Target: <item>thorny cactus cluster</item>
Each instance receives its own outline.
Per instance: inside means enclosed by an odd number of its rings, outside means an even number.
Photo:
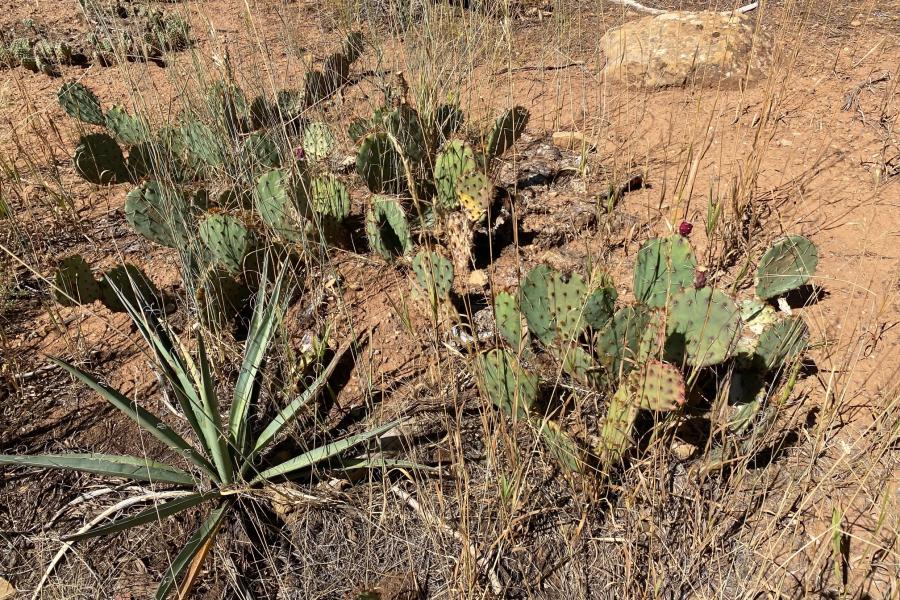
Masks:
[[[455,105],[441,105],[430,115],[424,115],[405,103],[402,93],[387,94],[389,105],[377,110],[370,119],[356,119],[350,126],[350,136],[360,144],[356,162],[357,172],[373,195],[366,221],[366,229],[371,247],[389,261],[406,253],[413,247],[409,237],[412,222],[417,230],[444,242],[450,250],[456,270],[461,273],[469,269],[474,232],[483,227],[495,196],[490,174],[493,161],[504,153],[522,133],[528,121],[528,112],[520,106],[506,111],[476,143],[451,137],[463,126],[463,115]]]
[[[65,83],[58,92],[59,103],[66,113],[86,124],[106,129],[81,136],[74,157],[75,168],[82,177],[95,184],[131,182],[139,185],[126,195],[124,210],[126,219],[135,231],[154,243],[179,249],[189,269],[185,279],[198,302],[201,316],[218,322],[245,308],[265,254],[296,266],[297,251],[318,240],[329,242],[342,237],[341,229],[350,212],[350,195],[338,177],[326,171],[324,162],[334,142],[325,123],[307,123],[300,113],[320,98],[309,98],[289,89],[278,93],[273,100],[261,95],[248,103],[239,87],[218,82],[205,93],[206,110],[185,112],[176,125],[153,132],[146,120],[117,106],[105,111],[96,95],[81,83]],[[361,39],[352,34],[344,47],[357,48]],[[302,156],[296,157],[289,147],[303,147]],[[202,121],[197,114],[211,115]]]
[[[817,265],[817,249],[807,238],[792,235],[776,242],[760,259],[756,279],[756,297],[737,302],[721,290],[694,284],[697,262],[688,240],[680,235],[649,240],[638,252],[634,275],[635,303],[616,308],[617,292],[605,275],[589,283],[576,273],[566,276],[545,266],[534,267],[521,282],[517,294],[502,292],[495,295],[494,308],[500,345],[478,356],[477,367],[483,389],[493,402],[514,417],[533,420],[556,456],[567,466],[580,470],[592,463],[610,466],[621,460],[633,443],[633,430],[638,411],[676,411],[685,405],[689,394],[698,390],[702,370],[730,363],[730,403],[734,408],[728,431],[743,434],[766,402],[766,377],[797,361],[808,345],[809,331],[801,316],[780,314],[765,301],[807,284]],[[607,393],[609,399],[596,438],[586,443],[578,442],[558,425],[547,428],[547,416],[531,410],[537,402],[538,377],[523,364],[534,358],[535,348],[542,348],[575,382]]]

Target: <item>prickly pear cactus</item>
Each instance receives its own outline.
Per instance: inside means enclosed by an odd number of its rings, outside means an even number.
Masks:
[[[472,253],[475,231],[472,223],[467,216],[460,212],[449,213],[446,219],[446,242],[452,258],[454,266],[461,278],[465,278],[472,269]]]
[[[478,223],[484,218],[491,203],[494,188],[492,183],[484,173],[476,171],[459,177],[456,182],[456,187],[458,202],[463,208],[469,219],[473,223]]]
[[[331,152],[334,145],[334,139],[327,125],[321,122],[313,122],[306,126],[303,131],[302,145],[304,153],[308,160],[313,161],[320,161],[326,159]]]
[[[494,313],[498,331],[503,338],[512,348],[514,352],[518,353],[523,347],[525,339],[523,334],[521,314],[518,307],[518,303],[516,297],[504,291],[500,291],[494,298]]]
[[[588,465],[585,454],[575,439],[571,436],[557,423],[551,420],[543,420],[538,423],[540,435],[554,459],[571,472],[578,473],[584,473]]]
[[[390,260],[407,253],[412,249],[412,241],[406,216],[402,207],[396,200],[385,197],[376,197],[367,215],[366,224],[366,231],[369,242],[373,249],[386,259]]]
[[[91,272],[90,267],[80,255],[75,255],[62,260],[54,276],[54,296],[57,302],[64,306],[72,306],[80,304],[89,304],[100,298],[100,287]]]
[[[329,174],[313,178],[311,182],[311,195],[313,209],[318,213],[338,221],[342,221],[348,217],[350,212],[350,198],[346,188],[335,176]]]
[[[528,110],[520,106],[508,110],[498,118],[493,127],[488,134],[485,146],[485,154],[489,160],[498,157],[514,144],[525,128],[528,122],[530,114]]]
[[[584,327],[583,313],[587,291],[587,287],[583,279],[579,274],[575,273],[566,278],[560,273],[553,272],[548,283],[547,290],[550,311],[557,333],[563,341],[571,341],[577,339]]]
[[[244,142],[241,155],[246,159],[249,164],[249,168],[252,172],[259,168],[270,169],[279,167],[284,163],[281,149],[271,135],[261,131],[257,131],[250,134]]]
[[[126,197],[124,210],[126,219],[135,231],[151,241],[161,245],[176,248],[186,248],[189,243],[189,225],[190,215],[188,206],[180,195],[173,191],[168,190],[159,182],[151,180],[132,190]]]
[[[550,306],[550,301],[548,292],[549,282],[552,276],[552,272],[550,268],[544,265],[539,265],[530,271],[520,285],[519,294],[519,302],[522,312],[525,317],[530,333],[543,344],[548,344],[552,342],[556,334],[555,326]]]
[[[195,120],[184,123],[180,128],[181,142],[189,157],[194,164],[201,164],[210,167],[215,167],[221,165],[223,161],[223,157],[219,142],[219,136],[206,124]]]
[[[75,82],[67,82],[60,87],[57,96],[60,105],[67,114],[86,123],[96,125],[104,125],[105,121],[99,100],[93,92],[81,83]]]
[[[387,133],[380,132],[367,136],[363,141],[358,152],[356,165],[357,171],[368,187],[375,194],[400,194],[407,186],[401,160]]]
[[[440,301],[448,299],[453,285],[454,271],[451,262],[436,252],[422,251],[413,258],[412,266],[419,288],[427,294],[433,307]]]
[[[775,297],[805,285],[815,273],[818,261],[818,252],[816,247],[808,238],[797,235],[793,235],[778,240],[768,249],[761,259],[757,270],[756,285],[756,294],[763,299],[767,299]]]
[[[443,104],[438,106],[434,113],[433,124],[433,129],[438,142],[446,140],[461,127],[464,121],[464,115],[457,104]]]
[[[480,382],[484,392],[494,404],[515,418],[525,418],[537,399],[538,377],[530,374],[521,367],[517,358],[511,353],[502,349],[493,349],[483,354],[479,359],[480,373]]]
[[[615,312],[615,304],[618,297],[616,289],[610,284],[605,283],[589,294],[585,301],[583,316],[584,322],[595,331],[600,331],[604,329],[612,319]]]
[[[256,187],[256,196],[257,210],[263,222],[278,235],[292,242],[302,241],[303,237],[303,219],[297,209],[293,197],[291,176],[286,170],[276,169],[265,173],[259,177]]]
[[[386,121],[387,129],[397,142],[407,160],[416,163],[420,163],[427,157],[429,148],[419,115],[416,110],[407,105],[402,105],[389,114]]]
[[[120,295],[132,306],[139,309],[144,308],[157,309],[162,306],[161,295],[158,289],[142,270],[130,264],[117,266],[105,273],[100,282],[100,301],[109,309],[114,312],[122,312],[126,310]]]
[[[642,367],[631,372],[629,376],[629,383],[633,396],[633,403],[643,409],[654,411],[669,411],[678,409],[685,404],[686,396],[686,388],[682,374],[676,366],[657,360],[649,360]]]
[[[631,370],[637,362],[640,350],[640,344],[652,317],[651,312],[644,305],[624,306],[616,311],[611,321],[595,340],[595,351],[600,363],[617,378]]]
[[[622,385],[608,403],[607,410],[602,422],[599,446],[597,450],[602,462],[607,465],[618,463],[632,443],[631,434],[634,423],[638,413],[638,406],[633,403],[628,385]]]
[[[634,276],[634,292],[638,301],[652,307],[659,308],[665,306],[669,297],[682,289],[693,286],[694,274],[697,264],[692,248],[686,238],[676,235],[663,238],[654,238],[643,244],[638,253]]]
[[[690,366],[703,367],[722,363],[731,356],[736,347],[737,337],[741,328],[740,313],[733,300],[720,291],[709,288],[686,289],[671,297],[668,306],[668,338],[666,346],[666,354],[672,362],[686,361]]]
[[[809,329],[802,317],[798,316],[783,317],[778,322],[764,330],[760,336],[753,358],[753,363],[759,370],[768,371],[782,368],[785,364],[801,355],[809,347]]]
[[[459,178],[472,174],[478,169],[473,149],[467,144],[458,140],[452,140],[438,153],[435,160],[434,175],[436,190],[436,206],[438,210],[445,213],[455,210],[459,205],[456,183]]]
[[[105,123],[107,128],[112,132],[114,137],[121,143],[127,146],[131,146],[150,140],[150,132],[149,127],[146,121],[139,117],[130,115],[121,106],[113,106],[105,115]]]
[[[601,367],[595,360],[593,356],[579,345],[573,343],[563,347],[558,353],[561,359],[563,371],[567,373],[575,380],[584,385],[595,387],[599,385],[602,380]]]
[[[98,185],[104,185],[129,181],[130,174],[126,165],[124,156],[120,147],[109,135],[102,133],[96,133],[83,136],[80,139],[74,155],[74,162],[76,170],[85,180]]]
[[[253,234],[240,219],[227,214],[208,214],[200,223],[198,231],[200,237],[215,262],[221,265],[232,274],[240,273],[243,269],[245,260],[255,248],[255,239]]]

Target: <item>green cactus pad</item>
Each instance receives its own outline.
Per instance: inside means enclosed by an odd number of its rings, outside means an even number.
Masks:
[[[701,367],[722,363],[733,353],[741,326],[739,310],[732,299],[722,292],[708,288],[694,289],[690,288],[673,295],[669,301],[668,326],[668,339],[666,345],[666,355],[670,361],[678,363],[683,360],[692,366]]]
[[[493,197],[494,187],[491,181],[484,173],[476,171],[459,177],[456,182],[456,189],[459,202],[462,206],[471,222],[477,223],[483,220],[492,201]]]
[[[816,247],[808,238],[797,235],[793,235],[778,240],[768,249],[761,259],[757,270],[756,285],[756,294],[763,299],[767,299],[775,297],[805,285],[815,273],[818,262],[818,251]]]
[[[451,104],[443,104],[437,107],[434,116],[434,130],[437,135],[439,140],[446,140],[461,127],[464,121],[464,115],[458,106]]]
[[[686,396],[685,382],[679,369],[673,365],[657,360],[649,360],[642,367],[631,372],[629,376],[629,384],[634,395],[632,402],[642,409],[656,411],[669,411],[678,409],[685,404]]]
[[[453,285],[454,275],[453,265],[448,259],[435,252],[422,251],[413,258],[412,267],[418,284],[429,296],[433,305],[439,300],[448,298]]]
[[[583,316],[587,287],[582,277],[576,273],[571,274],[567,280],[561,273],[553,272],[549,282],[547,290],[550,310],[557,332],[563,341],[569,341],[577,339],[583,331],[585,323]]]
[[[286,170],[276,169],[265,173],[259,177],[256,187],[256,207],[262,221],[278,235],[289,241],[295,242],[303,240],[303,219],[296,207],[293,197],[294,193],[290,174]]]
[[[85,180],[98,185],[104,185],[129,181],[130,175],[121,149],[114,139],[103,133],[88,134],[81,137],[74,155],[74,162],[76,170]]]
[[[100,299],[107,308],[114,312],[125,312],[125,307],[115,290],[117,290],[133,307],[157,309],[162,306],[161,294],[157,288],[142,270],[135,266],[125,263],[106,272],[100,282]]]
[[[126,219],[136,232],[153,242],[173,248],[185,248],[189,243],[189,208],[180,195],[173,191],[167,190],[161,183],[151,180],[132,190],[126,197],[124,209]]]
[[[522,349],[524,340],[522,326],[522,320],[517,301],[515,297],[507,292],[501,291],[494,297],[494,310],[497,329],[501,335],[517,354]]]
[[[668,298],[682,289],[693,286],[694,273],[697,265],[693,251],[687,239],[679,235],[652,239],[643,244],[638,253],[634,276],[634,291],[637,301],[652,307],[658,308],[665,306]]]
[[[498,157],[514,144],[527,125],[530,114],[528,110],[520,106],[516,106],[506,112],[498,118],[488,135],[485,147],[485,152],[489,160]]]
[[[402,105],[388,115],[386,124],[389,132],[393,135],[407,160],[416,163],[423,161],[428,156],[428,146],[419,115],[416,110],[407,105]]]
[[[456,187],[456,183],[459,178],[475,172],[477,168],[474,151],[468,144],[458,140],[452,140],[438,154],[435,161],[434,174],[436,189],[436,204],[440,211],[447,212],[454,210],[459,207],[459,202]]]
[[[502,349],[493,349],[483,354],[479,359],[480,373],[480,382],[484,392],[494,404],[511,416],[521,418],[526,416],[537,400],[538,380],[537,376],[530,374],[521,367],[517,358],[511,353]]]
[[[809,329],[802,317],[798,316],[783,317],[775,324],[764,330],[759,339],[753,359],[753,365],[762,370],[769,370],[780,369],[787,363],[801,355],[809,347]]]
[[[552,276],[552,270],[544,265],[539,265],[531,270],[521,284],[519,292],[519,302],[522,312],[525,317],[530,333],[543,344],[547,345],[555,339],[556,331],[554,321],[551,312],[548,292],[549,282]]]
[[[398,194],[403,192],[407,187],[401,159],[386,132],[380,132],[367,136],[363,141],[358,152],[356,165],[357,171],[371,192],[378,194]]]
[[[616,289],[611,285],[605,285],[596,289],[588,295],[584,305],[583,316],[584,322],[595,331],[600,331],[604,329],[613,317],[615,312],[615,304],[618,297]]]
[[[280,148],[271,135],[261,131],[256,131],[249,135],[243,144],[242,157],[248,161],[251,170],[255,170],[260,168],[267,169],[279,168],[283,162],[283,156]]]
[[[371,122],[367,119],[360,118],[356,118],[348,125],[348,134],[351,140],[358,142],[368,135],[372,130]]]
[[[104,125],[105,122],[99,99],[90,89],[78,82],[67,82],[60,87],[57,96],[59,103],[65,112],[72,117],[93,125]]]
[[[630,386],[626,384],[620,387],[610,401],[607,407],[607,411],[602,421],[599,448],[597,449],[603,462],[608,465],[618,463],[631,444],[631,433],[638,411],[638,406],[631,401],[631,395]]]
[[[601,371],[600,366],[595,360],[591,354],[584,350],[580,345],[570,344],[563,350],[561,350],[562,368],[567,373],[575,380],[582,384],[593,387],[598,386],[601,382]]]
[[[253,234],[240,219],[226,214],[208,214],[200,223],[198,231],[200,237],[215,262],[221,265],[231,273],[239,273],[243,270],[245,261],[255,248],[255,239]]]
[[[326,123],[314,122],[306,126],[303,131],[302,144],[306,158],[310,161],[320,161],[326,159],[331,152],[334,145],[334,139]]]
[[[641,342],[652,316],[651,312],[643,305],[624,306],[617,311],[607,326],[597,337],[595,343],[595,349],[599,362],[616,377],[629,372],[637,361]]]
[[[181,137],[181,144],[194,164],[200,163],[210,167],[215,167],[221,165],[223,161],[223,156],[219,141],[219,137],[207,124],[194,120],[183,124],[179,130]]]
[[[150,132],[149,127],[145,120],[135,116],[129,115],[121,106],[114,106],[105,114],[105,124],[119,142],[127,146],[132,146],[150,140]]]
[[[576,440],[560,427],[556,422],[549,420],[541,420],[539,432],[554,459],[569,471],[576,473],[582,473],[586,471],[587,461],[583,451]]]
[[[89,304],[100,298],[100,287],[91,272],[90,267],[80,255],[75,255],[62,260],[54,276],[54,296],[57,302],[64,306],[72,306],[80,304]]]
[[[375,197],[366,219],[366,232],[371,247],[388,261],[407,253],[412,249],[412,241],[406,216],[402,207],[396,200],[385,197]]]
[[[342,221],[348,217],[350,212],[350,196],[345,186],[334,176],[330,174],[312,178],[310,193],[313,209],[319,214],[333,219],[337,221]]]

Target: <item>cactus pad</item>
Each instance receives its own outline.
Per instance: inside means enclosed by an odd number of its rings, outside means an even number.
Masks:
[[[518,308],[518,304],[515,297],[507,292],[501,291],[494,297],[494,313],[498,331],[515,352],[519,352],[523,345],[523,335],[521,314]]]
[[[584,328],[583,314],[587,287],[582,277],[576,273],[571,274],[566,280],[561,273],[554,272],[549,280],[547,291],[551,314],[557,332],[564,341],[570,341],[578,338]]]
[[[114,106],[105,114],[105,123],[107,127],[118,141],[127,146],[132,146],[149,140],[150,136],[150,131],[146,121],[138,117],[130,115],[121,106]]]
[[[313,209],[318,213],[338,221],[346,219],[350,212],[350,198],[346,188],[334,175],[324,175],[314,178],[311,182],[311,189],[310,193]]]
[[[125,264],[113,268],[106,273],[100,283],[100,299],[107,308],[114,312],[125,312],[125,307],[120,298],[119,293],[133,306],[139,309],[143,307],[156,309],[161,306],[161,293],[141,269],[129,264]]]
[[[254,237],[241,220],[235,217],[224,214],[208,214],[200,223],[198,233],[205,246],[215,261],[231,273],[240,273],[243,269],[245,260],[254,249],[255,245]]]
[[[733,353],[741,326],[738,308],[732,299],[722,292],[708,288],[687,289],[672,296],[669,302],[668,337],[666,345],[666,356],[674,362],[685,361],[692,366],[701,367],[722,363]]]
[[[265,168],[277,168],[281,166],[283,162],[282,153],[280,148],[271,135],[257,130],[248,136],[243,145],[242,156],[250,162],[250,169],[254,170],[260,167]]]
[[[694,274],[697,265],[692,248],[686,238],[677,235],[668,237],[652,239],[642,245],[638,253],[634,276],[634,293],[638,301],[655,308],[665,306],[668,298],[682,289],[693,286]]]
[[[400,157],[386,132],[380,132],[367,136],[363,141],[358,152],[356,165],[357,171],[372,193],[380,194],[387,193],[393,194],[400,193],[407,187]]]
[[[454,210],[459,206],[456,183],[459,178],[475,172],[477,168],[474,151],[468,144],[458,140],[452,140],[438,154],[435,160],[434,177],[436,188],[436,205],[440,211],[447,212]]]
[[[556,332],[553,318],[551,312],[548,292],[549,282],[552,276],[552,271],[546,265],[539,265],[530,271],[520,285],[519,294],[519,303],[526,320],[530,333],[542,343],[546,345],[554,339]]]
[[[75,255],[62,260],[54,276],[54,296],[57,302],[64,306],[71,306],[79,304],[89,304],[100,298],[100,287],[91,272],[90,267],[80,255]]]
[[[92,91],[81,83],[73,82],[67,82],[61,86],[57,95],[59,103],[65,112],[72,117],[93,125],[104,125],[105,122],[99,99]]]
[[[796,358],[806,350],[809,344],[809,329],[801,316],[791,316],[783,318],[775,324],[764,330],[759,339],[753,359],[753,365],[762,370],[780,369],[788,362]]]
[[[480,382],[485,393],[495,405],[511,416],[520,418],[525,417],[534,405],[537,399],[537,389],[538,380],[537,376],[527,373],[520,365],[516,357],[508,351],[501,349],[492,349],[481,356],[479,360],[480,366]]]
[[[440,300],[448,298],[453,285],[454,273],[453,267],[449,260],[435,252],[422,251],[413,258],[412,267],[418,284],[422,290],[426,291],[433,306]]]
[[[393,135],[407,160],[416,163],[423,161],[428,155],[428,146],[419,115],[416,110],[407,105],[402,105],[389,114],[386,123],[388,131]]]
[[[326,159],[331,152],[334,145],[334,139],[326,123],[314,122],[306,126],[303,131],[302,145],[306,158],[311,161],[320,161]]]
[[[632,402],[642,409],[656,411],[668,411],[675,410],[684,405],[686,397],[685,382],[679,369],[673,365],[657,360],[649,360],[639,369],[632,371],[629,377],[628,383],[634,396]]]
[[[516,106],[499,117],[488,134],[485,149],[488,159],[492,159],[501,155],[512,146],[524,130],[528,122],[530,114],[528,110],[520,106]]]
[[[92,183],[100,185],[129,181],[130,174],[126,166],[125,159],[120,147],[109,135],[100,133],[86,135],[81,137],[75,152],[74,159],[75,168],[82,177]]]
[[[276,169],[265,173],[259,177],[256,187],[256,202],[257,210],[263,222],[278,235],[294,243],[303,239],[303,221],[294,204],[290,174],[283,170]]]
[[[486,214],[492,200],[493,186],[485,174],[476,171],[459,177],[455,185],[459,202],[472,222],[477,223],[481,221]]]
[[[178,194],[166,191],[161,183],[151,180],[132,190],[126,197],[124,210],[126,219],[135,231],[151,241],[168,247],[183,248],[189,244],[188,230],[189,210],[183,199]]]
[[[405,213],[401,205],[395,200],[385,197],[376,197],[367,215],[366,224],[366,232],[371,247],[383,257],[388,260],[407,253],[412,249],[412,242]]]
[[[611,399],[607,407],[607,411],[602,422],[601,429],[599,453],[604,463],[608,465],[619,462],[631,444],[631,433],[639,408],[632,402],[628,385],[622,385]]]
[[[594,347],[600,363],[605,367],[616,377],[631,370],[638,358],[640,343],[652,318],[651,312],[644,305],[624,306],[616,311],[612,319],[604,330],[597,336]]]
[[[589,294],[585,302],[583,313],[584,322],[595,331],[600,331],[604,329],[613,317],[615,310],[615,304],[618,297],[616,289],[611,285],[604,285],[599,287]]]
[[[179,130],[181,137],[181,144],[195,164],[199,162],[207,166],[214,167],[222,164],[223,157],[216,133],[207,124],[194,120],[183,124]]]
[[[586,470],[587,464],[584,453],[575,439],[562,429],[558,423],[550,420],[543,420],[540,424],[539,432],[554,459],[567,469],[575,473],[582,473]]]
[[[815,272],[818,261],[818,251],[815,245],[806,237],[796,235],[783,238],[775,242],[766,252],[761,259],[757,270],[756,285],[756,294],[763,299],[769,299],[798,288],[806,284]]]

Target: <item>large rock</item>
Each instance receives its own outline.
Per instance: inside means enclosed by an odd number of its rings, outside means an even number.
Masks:
[[[745,81],[752,81],[768,75],[772,61],[772,38],[757,31],[755,19],[751,15],[713,12],[670,12],[633,21],[607,31],[601,41],[607,60],[604,72],[608,80],[649,88],[687,85],[736,86]]]

